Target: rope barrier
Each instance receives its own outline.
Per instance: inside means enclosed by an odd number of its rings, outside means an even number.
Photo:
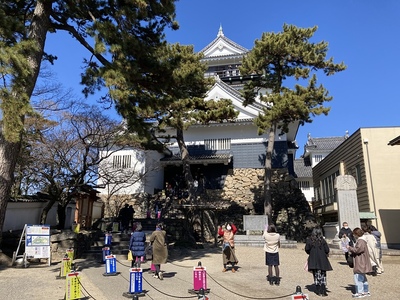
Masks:
[[[308,300],[307,296],[301,293],[301,288],[298,286],[296,289],[296,293],[293,293],[275,297],[259,297],[247,296],[233,291],[220,283],[207,272],[208,277],[219,286],[225,290],[235,295],[246,299],[261,300],[269,300],[280,299],[288,297],[295,295],[301,295],[304,300]],[[163,292],[163,291],[156,287],[147,280],[146,276],[142,276],[144,282],[145,282],[153,289],[162,295],[176,299],[188,299],[197,298],[197,295],[191,296],[182,296],[174,295],[167,293]],[[75,275],[77,279],[79,284],[83,288],[85,295],[86,293],[90,299],[96,300],[89,292],[84,286],[77,275]],[[167,261],[171,264],[177,267],[184,268],[193,268],[193,266],[186,266],[174,263],[171,261]],[[124,263],[118,260],[115,261],[123,267],[131,268],[131,266]],[[125,281],[129,282],[130,280],[122,275],[121,276]],[[146,294],[149,298],[153,299],[150,295]],[[220,298],[217,294],[216,296]]]

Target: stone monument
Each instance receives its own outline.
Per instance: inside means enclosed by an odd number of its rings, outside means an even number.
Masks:
[[[349,175],[341,175],[335,178],[335,187],[337,195],[338,214],[339,230],[342,226],[343,222],[347,222],[350,228],[353,229],[360,226],[360,222],[358,202],[357,196],[356,192],[357,186],[356,182],[353,176]]]

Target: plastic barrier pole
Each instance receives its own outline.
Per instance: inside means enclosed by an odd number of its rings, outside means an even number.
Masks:
[[[71,261],[69,257],[64,257],[62,261],[61,269],[60,274],[61,277],[66,277],[68,273],[72,272],[71,271]]]
[[[105,267],[106,272],[102,275],[107,276],[111,276],[118,275],[117,271],[116,270],[116,256],[114,255],[109,255],[105,257],[106,262]]]
[[[71,272],[67,274],[66,279],[66,290],[65,299],[68,300],[77,299],[81,299],[81,294],[80,281],[81,283],[80,276],[80,272]]]
[[[195,291],[199,291],[200,289],[207,290],[207,277],[206,268],[201,266],[196,266],[198,267],[194,267],[193,272],[193,288]]]
[[[72,248],[70,248],[66,250],[66,253],[69,258],[70,258],[72,264],[74,257],[74,249]]]
[[[143,280],[142,277],[143,272],[142,268],[131,268],[130,271],[130,278],[129,293],[133,294],[134,293],[141,293],[142,291]]]
[[[202,266],[201,262],[199,262],[197,267],[194,267],[193,272],[193,289],[189,290],[189,293],[193,294],[197,294],[199,300],[200,299],[210,299],[205,295],[211,291],[207,288],[207,275],[206,268]]]
[[[106,233],[105,235],[105,239],[104,243],[105,245],[109,245],[109,247],[112,243],[112,234],[110,233]]]
[[[103,247],[102,250],[102,262],[105,263],[105,257],[109,255],[110,255],[110,247]]]

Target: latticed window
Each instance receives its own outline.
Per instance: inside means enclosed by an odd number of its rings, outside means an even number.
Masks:
[[[303,190],[309,190],[310,188],[310,182],[308,181],[299,181],[298,183],[299,187]]]
[[[208,139],[204,140],[205,150],[230,150],[231,146],[231,139],[227,138],[223,138],[225,139]]]
[[[117,155],[113,156],[113,168],[116,169],[122,169],[131,168],[132,156],[130,155]]]
[[[323,157],[322,155],[315,155],[315,162],[317,163],[321,161],[322,161]]]

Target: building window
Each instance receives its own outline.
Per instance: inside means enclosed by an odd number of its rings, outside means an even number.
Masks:
[[[113,156],[113,168],[116,169],[124,169],[131,168],[132,156],[130,155],[117,155]]]
[[[359,164],[358,163],[355,167],[355,177],[357,185],[361,185],[362,183],[361,168]]]
[[[231,139],[227,138],[223,139],[208,139],[204,140],[205,150],[230,150],[231,146]]]
[[[314,158],[316,163],[320,162],[321,160],[322,162],[323,156],[321,155],[315,155]]]
[[[336,177],[339,176],[339,171],[336,171],[336,172],[328,176],[322,180],[321,185],[321,190],[322,196],[321,194],[322,200],[321,198],[323,205],[330,204],[334,202],[335,202],[335,195],[334,182]]]
[[[300,181],[298,182],[300,189],[305,190],[309,190],[310,188],[310,182],[308,181]]]

